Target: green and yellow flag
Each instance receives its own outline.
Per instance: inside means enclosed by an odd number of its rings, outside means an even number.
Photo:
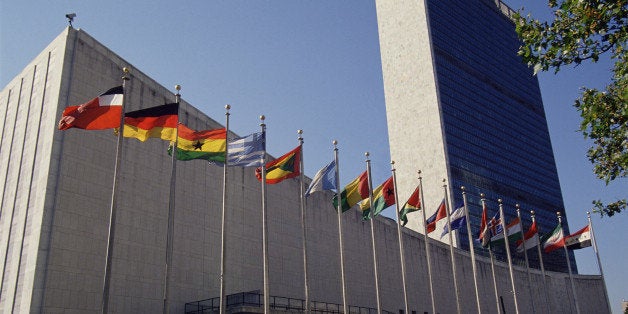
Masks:
[[[370,201],[367,199],[361,203],[360,208],[362,211],[363,219],[368,219],[374,217],[378,215],[386,208],[394,204],[395,204],[395,197],[394,184],[392,176],[379,186],[373,191],[373,207],[372,205],[373,212],[371,217],[369,217],[371,210]]]
[[[367,172],[365,171],[359,176],[348,184],[346,186],[340,193],[341,203],[341,209],[343,213],[359,202],[369,196],[369,190]],[[337,210],[337,197],[334,197],[333,202],[334,206]]]
[[[298,147],[271,162],[266,163],[266,184],[276,184],[286,179],[295,177],[300,175],[301,144]],[[261,182],[261,167],[256,169],[256,176]]]
[[[226,129],[222,128],[209,130],[195,131],[182,124],[179,124],[178,129],[177,151],[176,158],[179,160],[186,161],[196,159],[201,159],[213,162],[225,163],[226,141]],[[172,141],[168,152],[171,156],[173,143]]]

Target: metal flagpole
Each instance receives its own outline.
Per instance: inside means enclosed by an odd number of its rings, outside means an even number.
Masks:
[[[547,285],[546,281],[545,270],[542,255],[541,247],[541,243],[539,235],[538,236],[539,231],[537,229],[537,237],[539,237],[539,240],[537,242],[537,251],[539,259],[540,265],[541,270],[543,278],[543,285],[546,304],[547,304],[548,312],[552,312],[551,309],[551,303],[549,299]],[[531,212],[530,210],[532,223],[535,223],[535,212],[532,210]]]
[[[506,218],[504,214],[502,199],[498,199],[500,215],[501,219],[502,231],[504,238],[504,242],[506,250],[510,276],[513,296],[515,308],[515,313],[519,314],[519,309],[517,296],[516,287],[514,280],[514,274],[511,255],[508,238],[506,222]]]
[[[499,296],[497,288],[497,284],[496,279],[494,261],[494,256],[490,245],[490,243],[488,248],[489,252],[489,255],[491,264],[491,268],[495,298],[496,305],[498,314],[501,314],[501,309],[499,300]],[[482,193],[480,195],[483,208],[483,211],[485,207],[486,209],[486,202],[485,195],[486,194]],[[491,236],[492,235],[487,233],[483,235],[486,237],[486,236],[491,237]],[[490,242],[490,238],[488,241]]]
[[[225,161],[223,165],[223,188],[222,203],[221,226],[221,250],[220,273],[220,297],[219,314],[225,314],[226,308],[225,274],[226,264],[225,260],[226,254],[226,218],[227,196],[227,180],[228,158],[228,144],[229,128],[230,106],[228,103],[225,107],[226,113],[225,112],[226,120],[225,126],[226,134]]]
[[[436,313],[436,306],[435,302],[433,285],[431,265],[431,261],[429,245],[429,238],[427,230],[427,222],[423,192],[421,171],[420,169],[418,172],[420,199],[421,206],[423,219],[423,223],[425,246],[426,258],[427,262],[427,266],[429,281],[430,296],[431,300],[432,309],[432,313]]]
[[[471,258],[473,275],[475,292],[476,298],[477,309],[478,313],[482,313],[481,309],[479,293],[477,277],[477,270],[475,257],[475,253],[473,239],[471,230],[470,219],[467,203],[467,198],[465,188],[463,185],[461,188],[462,192],[466,221],[467,233]]]
[[[370,224],[372,244],[374,271],[375,283],[376,297],[377,313],[381,314],[381,306],[379,290],[378,277],[377,257],[376,252],[376,248],[374,228],[374,223],[373,221],[375,217],[373,214],[374,209],[373,206],[373,189],[371,173],[370,161],[369,156],[369,152],[365,153],[367,167],[368,187],[369,191],[370,217]]]
[[[118,167],[121,162],[123,150],[122,144],[122,140],[124,129],[124,112],[126,96],[126,81],[129,80],[128,76],[129,70],[125,66],[123,70],[124,73],[122,78],[123,82],[122,84],[123,90],[122,111],[120,119],[120,126],[118,134],[116,150],[116,157],[114,169],[114,176],[111,199],[109,228],[108,233],[105,272],[103,282],[103,288],[101,304],[101,313],[105,314],[108,313],[110,282],[112,263],[112,257],[115,234],[115,229],[117,206],[117,192],[119,178],[118,175]]]
[[[565,237],[564,232],[562,229],[562,217],[560,212],[557,212],[558,220],[560,227],[561,225],[561,230],[563,233],[563,239],[560,240],[563,242],[563,247],[565,254],[567,264],[568,268],[570,281],[576,309],[577,314],[581,314],[578,302],[577,294],[575,286],[570,262],[567,248],[564,240],[566,236]]]
[[[304,309],[307,314],[310,310],[309,291],[308,280],[307,255],[307,243],[306,220],[306,205],[304,195],[304,179],[303,181],[304,173],[303,148],[303,143],[304,141],[301,135],[303,132],[301,129],[296,132],[299,134],[298,140],[301,148],[300,169],[300,174],[299,178],[300,182],[300,197],[301,217],[302,237],[303,259],[304,284],[304,288],[305,304]]]
[[[462,313],[461,308],[456,272],[456,265],[454,252],[453,247],[453,238],[452,234],[453,232],[451,229],[450,212],[449,199],[447,191],[446,179],[443,179],[443,185],[446,211],[447,225],[449,230],[448,234],[449,238],[449,243],[451,260],[452,264],[452,275],[454,283],[455,292],[457,309],[457,313],[460,314]]]
[[[521,239],[524,252],[524,254],[526,269],[528,280],[528,285],[530,296],[532,308],[532,313],[536,313],[533,294],[532,286],[532,282],[530,270],[528,257],[527,253],[527,249],[525,243],[525,235],[523,230],[523,226],[521,218],[520,210],[520,206],[518,203],[514,206],[516,207],[517,216],[519,220],[520,228]]]
[[[170,290],[170,281],[172,270],[173,241],[174,239],[174,217],[176,190],[176,155],[178,152],[178,129],[179,121],[177,116],[177,127],[175,141],[172,150],[170,190],[169,199],[167,230],[166,257],[165,268],[164,285],[163,308],[163,314],[169,314]],[[180,92],[181,86],[176,84],[175,103],[180,104]]]
[[[269,314],[270,312],[269,283],[268,266],[268,245],[267,222],[266,193],[266,156],[266,124],[264,123],[265,117],[264,115],[260,116],[261,123],[260,123],[264,144],[264,151],[261,157],[261,185],[262,207],[262,227],[263,265],[263,291],[264,313]]]
[[[599,268],[600,274],[604,288],[604,293],[607,300],[607,303],[610,308],[610,302],[606,287],[605,278],[603,272],[600,258],[597,244],[593,228],[591,219],[590,212],[587,212],[587,218],[588,220],[591,237],[593,248],[596,254],[598,266]]]
[[[399,246],[400,254],[401,270],[403,290],[404,299],[405,311],[404,313],[408,314],[409,312],[407,291],[406,282],[406,276],[405,263],[403,243],[403,237],[401,229],[401,223],[400,219],[401,209],[399,205],[398,193],[397,192],[396,174],[396,170],[394,166],[395,162],[391,160],[391,170],[393,179],[394,193],[395,201],[397,216],[397,230]]]
[[[337,211],[339,239],[339,246],[341,273],[342,296],[343,306],[343,313],[349,313],[348,309],[346,293],[346,287],[344,265],[343,245],[342,230],[342,208],[340,190],[339,162],[338,150],[337,145],[338,144],[337,140],[333,140],[334,150],[334,158],[336,167],[335,170],[337,193],[336,197],[337,201]]]

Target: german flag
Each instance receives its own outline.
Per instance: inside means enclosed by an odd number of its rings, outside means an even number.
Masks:
[[[124,121],[124,137],[136,138],[141,141],[145,141],[149,138],[159,138],[166,140],[175,141],[178,121],[178,102],[144,109],[126,113]]]
[[[225,161],[226,149],[226,129],[222,128],[209,130],[195,131],[182,124],[179,124],[178,129],[177,151],[176,158],[179,160],[186,161],[196,159],[201,159],[209,161],[224,163]],[[171,156],[172,147],[175,143],[171,143],[168,151]]]
[[[273,161],[266,164],[266,183],[271,184],[275,184],[289,178],[293,178],[300,175],[301,144],[298,147],[294,149]],[[261,167],[256,169],[256,176],[261,182]]]

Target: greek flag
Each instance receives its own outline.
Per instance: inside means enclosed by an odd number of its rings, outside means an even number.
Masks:
[[[253,167],[257,167],[262,166],[262,158],[265,153],[265,134],[258,132],[246,136],[234,139],[228,142],[228,149],[227,162],[228,166]]]

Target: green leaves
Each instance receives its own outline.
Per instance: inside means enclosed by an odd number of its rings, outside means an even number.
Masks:
[[[519,53],[525,63],[534,67],[534,73],[553,69],[556,74],[563,65],[580,64],[588,60],[596,63],[602,53],[611,52],[611,59],[615,61],[611,82],[604,91],[593,89],[583,88],[582,93],[574,105],[582,117],[580,129],[586,139],[592,140],[593,146],[588,149],[587,156],[594,166],[594,173],[608,185],[616,178],[628,177],[628,69],[626,49],[628,42],[628,0],[549,0],[548,4],[554,11],[554,20],[549,23],[536,20],[529,15],[525,18],[519,12],[514,16],[517,33],[522,42]],[[626,208],[626,199],[605,205],[600,200],[592,202],[599,213],[611,216]]]

